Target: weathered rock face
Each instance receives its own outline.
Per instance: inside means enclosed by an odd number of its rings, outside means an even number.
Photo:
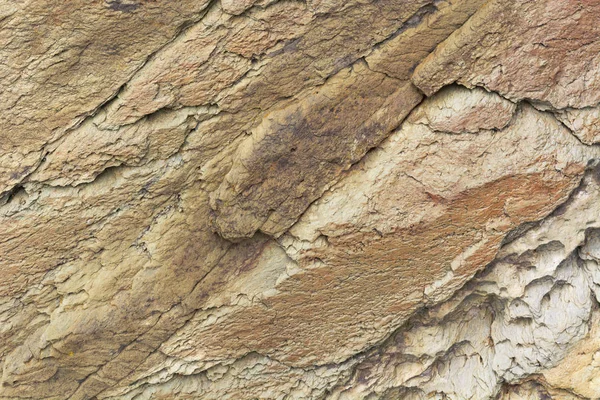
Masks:
[[[0,399],[576,399],[600,397],[600,108],[600,1],[424,0],[353,0],[135,1],[57,2],[5,0],[0,7],[0,325]]]

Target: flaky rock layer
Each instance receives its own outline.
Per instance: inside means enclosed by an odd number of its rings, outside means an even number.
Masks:
[[[121,0],[60,2],[0,0],[0,399],[513,399],[591,399],[600,397],[600,127],[600,1],[426,0],[273,0],[215,1]]]

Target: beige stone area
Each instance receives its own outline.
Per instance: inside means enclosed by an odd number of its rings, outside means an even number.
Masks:
[[[472,90],[459,86],[448,86],[432,97],[425,100],[426,106],[417,108],[410,117],[409,122],[417,124],[425,124],[435,131],[450,133],[476,133],[482,130],[502,129],[508,125],[514,116],[517,105],[494,93],[490,93],[478,88]]]
[[[322,195],[327,186],[345,169],[358,161],[371,148],[375,146],[393,129],[397,126],[414,106],[421,100],[421,96],[410,83],[404,83],[399,86],[397,81],[382,74],[369,71],[367,67],[359,63],[349,70],[341,72],[327,82],[323,87],[307,96],[303,101],[269,114],[250,136],[240,144],[231,168],[218,188],[211,196],[211,206],[216,214],[215,224],[220,234],[227,239],[250,237],[259,229],[268,234],[279,236],[289,228],[311,203]]]
[[[574,109],[568,109],[557,111],[556,114],[557,118],[576,134],[576,135],[583,143],[590,144],[595,144],[600,142],[600,108],[596,107],[590,107],[592,108]]]
[[[600,1],[435,0],[188,0],[0,1],[0,400],[293,399],[457,399],[590,399],[599,397],[600,317],[600,151],[598,129],[598,72]]]
[[[600,77],[599,73],[600,53],[600,0],[577,0],[573,1],[553,0],[536,1],[506,0],[491,0],[481,7],[471,19],[458,29],[418,66],[413,77],[415,84],[427,94],[432,94],[447,84],[456,82],[469,86],[483,86],[489,90],[498,92],[512,100],[530,99],[560,109],[569,107],[576,108],[590,107],[600,103]]]
[[[584,398],[598,398],[600,395],[600,384],[598,376],[598,358],[600,354],[600,344],[598,336],[598,316],[595,312],[590,322],[591,329],[587,337],[580,342],[576,344],[564,360],[557,366],[543,373],[544,378],[554,387],[568,389],[573,393]]]
[[[597,310],[598,240],[600,188],[597,169],[588,174],[578,189],[563,206],[545,219],[500,248],[493,263],[468,284],[454,293],[451,299],[414,316],[405,326],[368,354],[354,369],[354,377],[338,384],[327,398],[333,399],[371,398],[408,399],[453,398],[460,399],[505,398],[513,399],[580,398],[576,391],[579,373],[569,361],[582,347],[573,344],[593,334]],[[561,373],[548,373],[548,381],[541,377],[543,384],[528,385],[526,380],[537,378],[541,372],[567,361]],[[571,379],[570,384],[551,386]],[[581,265],[589,260],[583,269]]]
[[[0,95],[0,151],[0,193],[5,193],[36,170],[48,152],[46,146],[56,141],[88,115],[119,92],[120,88],[156,53],[176,37],[183,27],[200,19],[210,0],[171,2],[167,0],[145,1],[142,8],[140,3],[131,1],[79,1],[69,2],[15,1],[3,0],[0,6],[0,81],[3,89]]]
[[[546,399],[563,400],[579,400],[583,398],[568,391],[553,389],[555,388],[548,387],[534,381],[528,381],[521,384],[507,386],[498,398],[500,400],[542,400]]]
[[[586,398],[600,398],[600,378],[598,374],[600,366],[599,362],[600,356],[600,328],[598,311],[595,311],[590,320],[590,331],[587,337],[573,347],[565,359],[557,366],[543,373],[544,378],[552,387],[564,388],[579,396]],[[591,272],[590,279],[597,297],[600,286],[600,274],[596,271],[598,266],[598,246],[600,242],[598,235],[590,238],[585,246],[579,250],[579,257],[583,260],[585,270]]]

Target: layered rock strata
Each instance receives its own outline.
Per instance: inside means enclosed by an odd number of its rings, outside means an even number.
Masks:
[[[591,399],[600,397],[600,145],[600,55],[600,1],[432,0],[185,1],[139,0],[52,2],[30,0],[0,5],[0,341],[0,399]]]

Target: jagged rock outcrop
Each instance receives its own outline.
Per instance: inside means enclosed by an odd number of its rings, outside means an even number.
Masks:
[[[600,1],[433,0],[278,0],[210,1],[127,0],[59,2],[31,0],[0,5],[0,370],[0,399],[591,399],[600,397],[600,68]]]

